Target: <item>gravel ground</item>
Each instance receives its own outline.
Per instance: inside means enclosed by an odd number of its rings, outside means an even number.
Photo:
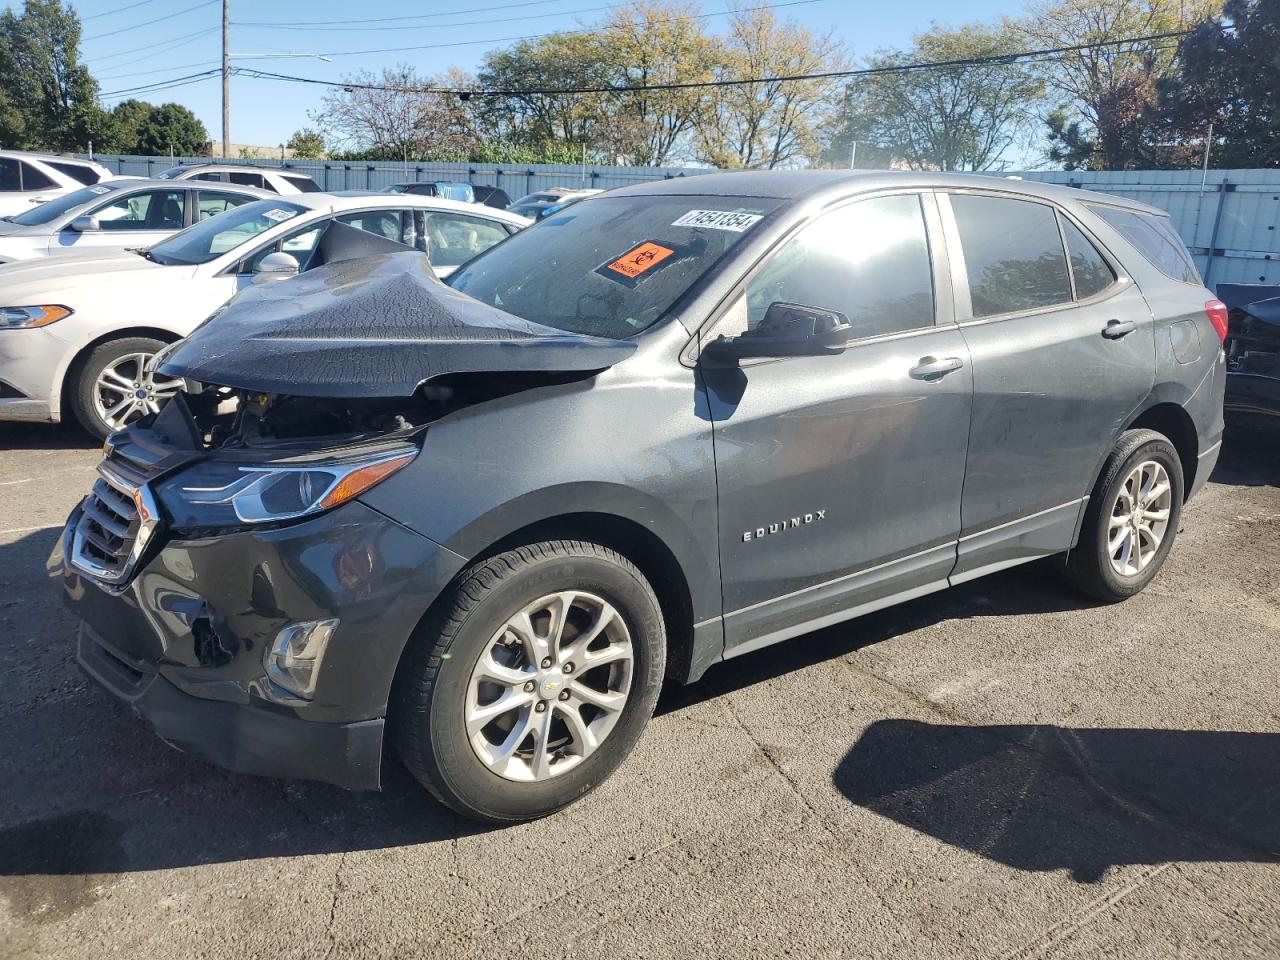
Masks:
[[[1185,512],[1183,533],[1161,577],[1143,594],[1117,607],[1094,606],[1065,590],[1047,564],[1019,568],[715,667],[699,685],[668,692],[636,753],[604,787],[568,811],[531,825],[481,830],[434,804],[397,770],[378,796],[227,774],[169,749],[80,674],[73,661],[74,624],[42,570],[62,519],[89,485],[98,450],[73,430],[0,426],[0,807],[0,957],[679,957],[1193,958],[1280,957],[1280,442],[1249,427],[1230,434],[1213,481]]]

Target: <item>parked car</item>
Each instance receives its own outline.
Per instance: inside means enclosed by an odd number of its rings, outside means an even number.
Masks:
[[[1229,412],[1280,416],[1280,286],[1273,284],[1245,284],[1219,283],[1217,287],[1219,295],[1229,308],[1229,331],[1225,346],[1228,371],[1224,406]]]
[[[33,207],[13,217],[0,217],[0,264],[58,254],[89,252],[155,244],[185,227],[244,204],[273,196],[264,190],[228,184],[215,187],[195,182],[176,184],[172,181],[117,179],[81,189]]]
[[[112,173],[100,164],[70,157],[36,154],[20,151],[0,151],[0,216],[9,216],[22,213],[32,206],[80,189],[84,186],[96,184],[113,179]]]
[[[475,202],[501,209],[508,209],[512,204],[510,196],[501,188],[494,186],[474,184],[473,188]]]
[[[288,170],[267,167],[210,162],[206,163],[182,165],[165,170],[156,176],[161,179],[210,181],[256,187],[279,195],[290,195],[300,193],[321,192],[321,188],[310,176]]]
[[[388,745],[431,792],[466,816],[500,823],[547,815],[596,787],[634,747],[665,679],[692,683],[716,662],[1024,562],[1056,555],[1079,590],[1102,601],[1122,601],[1152,581],[1173,547],[1184,502],[1203,486],[1218,456],[1222,425],[1224,310],[1195,276],[1184,247],[1171,265],[1148,242],[1168,227],[1164,213],[1139,203],[1056,186],[961,175],[828,172],[723,173],[633,186],[585,201],[494,248],[437,284],[410,253],[351,262],[250,292],[157,360],[158,377],[207,385],[110,438],[96,488],[70,517],[52,564],[80,621],[78,661],[172,744],[237,770],[376,789]]]
[[[528,224],[526,220],[506,213],[432,198],[365,194],[301,194],[249,203],[192,226],[148,248],[49,258],[0,266],[0,348],[0,420],[60,421],[69,410],[87,430],[101,437],[158,406],[180,386],[171,378],[153,376],[146,364],[162,345],[185,335],[268,267],[275,273],[305,270],[327,224],[335,220],[428,252],[440,276]]]
[[[550,188],[524,196],[508,207],[511,212],[537,219],[550,207],[562,205],[571,201],[602,193],[602,190],[594,189]]]
[[[475,191],[471,184],[463,182],[435,181],[420,181],[395,184],[387,188],[386,192],[393,193],[406,193],[425,196],[438,197],[469,203],[477,202]]]

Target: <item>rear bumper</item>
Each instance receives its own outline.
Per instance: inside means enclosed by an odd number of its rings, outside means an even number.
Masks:
[[[183,692],[145,664],[129,662],[121,651],[110,649],[89,625],[82,622],[76,660],[89,676],[133,710],[161,739],[178,749],[232,771],[251,775],[318,780],[354,790],[380,789],[384,720],[380,718],[352,723],[317,723],[254,706],[200,699]]]

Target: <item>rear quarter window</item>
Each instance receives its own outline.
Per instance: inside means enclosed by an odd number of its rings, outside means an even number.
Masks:
[[[1155,267],[1170,278],[1182,282],[1200,285],[1202,281],[1186,247],[1169,217],[1102,205],[1087,204],[1090,210],[1119,232]]]
[[[98,172],[93,168],[77,164],[51,161],[47,161],[49,166],[61,173],[85,185],[93,185],[99,182],[101,178]]]

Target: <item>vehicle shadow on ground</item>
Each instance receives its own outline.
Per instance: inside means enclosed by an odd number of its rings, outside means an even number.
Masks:
[[[1233,485],[1256,486],[1280,486],[1280,418],[1236,415],[1228,421],[1219,460],[1210,478],[1214,482]]]
[[[77,449],[91,449],[101,447],[102,443],[90,435],[75,423],[52,424],[7,422],[0,424],[0,450]]]
[[[1079,882],[1097,882],[1109,866],[1172,862],[1280,862],[1280,734],[1140,729],[1081,729],[1044,725],[965,726],[889,718],[870,725],[836,769],[832,782],[848,800],[909,828],[1025,872],[1065,869]]]

